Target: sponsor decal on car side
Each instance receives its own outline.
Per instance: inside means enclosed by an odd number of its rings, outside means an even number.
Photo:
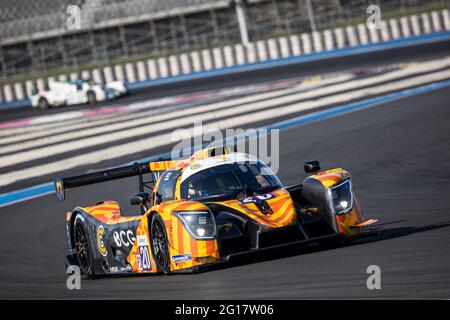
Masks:
[[[178,263],[182,262],[191,261],[192,259],[192,254],[179,254],[181,255],[176,255],[172,256],[172,259],[174,263]]]
[[[103,237],[104,233],[104,228],[103,226],[99,226],[97,230],[97,245],[98,249],[102,256],[106,256],[107,254],[107,249],[105,245]]]
[[[269,193],[267,194],[259,195],[251,197],[249,197],[241,199],[239,200],[244,204],[255,203],[259,203],[265,200],[267,200],[275,198],[275,195]]]
[[[141,271],[150,271],[151,269],[150,257],[147,238],[145,235],[139,235],[137,236],[138,246],[138,252],[136,256],[138,263],[138,270]]]
[[[118,231],[114,231],[113,236],[114,241],[117,247],[121,247],[123,246],[128,247],[134,245],[135,241],[136,240],[132,230],[122,230]]]
[[[138,235],[137,238],[138,242],[138,246],[147,246],[148,244],[147,238],[146,235]]]
[[[131,270],[128,266],[132,267],[128,263],[126,267],[122,267],[114,266],[109,268],[109,271],[112,273],[119,273],[130,272]]]

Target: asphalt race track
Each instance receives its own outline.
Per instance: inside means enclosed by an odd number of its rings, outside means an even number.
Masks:
[[[138,214],[138,208],[127,205],[128,196],[136,191],[137,179],[128,179],[70,190],[64,203],[58,203],[54,194],[0,208],[0,299],[16,299],[25,298],[48,299],[96,298],[101,299],[324,299],[332,298],[450,299],[450,117],[450,89],[441,89],[382,104],[374,107],[286,130],[280,133],[280,177],[286,185],[300,182],[304,179],[303,164],[305,160],[320,159],[322,168],[343,167],[352,173],[366,218],[378,219],[373,235],[337,248],[301,248],[260,255],[228,264],[216,270],[194,274],[162,276],[138,276],[110,277],[93,280],[82,280],[82,290],[67,290],[63,259],[66,252],[65,213],[77,205],[87,205],[103,200],[115,199],[120,202],[126,215]],[[123,103],[177,94],[264,82],[271,80],[341,71],[445,56],[450,52],[450,40],[446,42],[306,64],[244,74],[144,90],[124,99]],[[366,288],[367,268],[372,264],[381,268],[381,290],[370,290]],[[137,158],[170,151],[170,145],[150,150],[105,162],[105,165],[116,165]],[[36,115],[37,110],[18,109],[0,113],[1,121]],[[264,126],[291,117],[283,116],[252,124],[253,127]],[[87,108],[87,105],[50,110],[50,113],[60,113]],[[84,172],[86,165],[68,170],[64,175]],[[29,183],[49,182],[50,177],[38,177]],[[28,185],[21,182],[5,187],[14,190]]]
[[[281,170],[279,174],[285,184],[290,184],[304,179],[302,165],[305,160],[316,158],[321,160],[323,169],[340,166],[352,171],[366,216],[379,219],[377,234],[344,247],[323,250],[307,249],[262,256],[217,270],[197,274],[162,276],[133,276],[83,280],[81,290],[69,291],[66,287],[66,278],[63,261],[66,246],[64,220],[64,212],[78,202],[89,203],[107,196],[126,199],[125,189],[131,193],[134,185],[127,182],[102,184],[102,190],[96,186],[70,192],[69,199],[64,205],[56,203],[54,196],[47,196],[0,209],[0,262],[0,298],[60,298],[191,299],[356,298],[450,298],[450,200],[448,193],[450,186],[450,108],[450,90],[445,89],[415,96],[280,133]],[[381,269],[381,290],[367,290],[366,285],[366,267],[377,264]]]

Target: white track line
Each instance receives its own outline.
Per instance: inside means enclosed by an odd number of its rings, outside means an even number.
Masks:
[[[49,146],[28,150],[5,156],[0,156],[0,167],[8,166],[23,162],[36,160],[68,152],[125,139],[129,139],[156,132],[186,126],[196,121],[209,121],[219,118],[227,117],[267,108],[275,107],[280,105],[293,103],[300,99],[314,98],[322,95],[333,94],[346,90],[356,90],[364,86],[382,83],[401,77],[441,68],[446,65],[450,65],[450,58],[441,62],[437,65],[435,61],[422,64],[364,79],[358,79],[328,87],[321,88],[305,92],[301,92],[279,97],[273,92],[261,94],[260,98],[268,99],[265,101],[250,102],[255,100],[255,96],[228,100],[223,102],[209,104],[198,107],[200,114],[192,115],[192,111],[184,110],[164,115],[155,116],[151,118],[136,120],[130,123],[122,123],[77,133],[69,133],[66,140],[72,137],[79,138],[94,134],[95,136],[68,142],[62,142]],[[8,148],[18,150],[20,144]],[[116,130],[129,129],[112,133],[111,127]],[[0,148],[0,153],[5,153],[4,149],[8,147]],[[176,116],[185,118],[169,120]],[[235,106],[224,110],[219,110],[230,106]],[[58,141],[56,137],[49,140]],[[241,106],[236,106],[239,102]],[[36,145],[31,142],[31,146]]]
[[[34,126],[18,128],[12,128],[9,130],[18,130],[17,134],[20,132],[25,133],[22,138],[20,135],[5,138],[0,140],[0,145],[10,143],[17,142],[35,137],[42,137],[48,135],[48,131],[55,135],[61,133],[71,130],[78,130],[90,126],[94,123],[101,125],[108,123],[113,119],[126,121],[135,119],[139,117],[162,113],[165,110],[152,110],[146,111],[139,114],[113,115],[100,115],[84,119],[76,119],[72,121],[68,121],[63,124],[59,123],[47,124],[43,126]],[[410,67],[417,64],[407,64],[409,73],[404,73],[404,70],[397,70],[399,73],[398,77],[402,76],[401,73],[405,76],[426,71],[432,71],[448,65],[448,58],[432,60],[418,65],[420,67]],[[301,91],[335,83],[346,80],[342,78],[348,78],[349,81],[354,76],[350,74],[344,74],[335,78],[327,78],[316,83],[302,83],[299,87],[294,89]],[[128,106],[126,110],[138,110],[147,109],[155,105],[155,100],[133,103]],[[256,100],[261,98],[266,99],[276,96],[277,94],[282,95],[293,90],[290,88],[268,93],[275,96],[268,95],[266,98],[265,93],[253,95],[247,98]],[[230,89],[229,92],[235,92],[236,90]],[[392,79],[398,76],[394,73]],[[42,131],[37,133],[34,131]],[[28,136],[25,132],[29,132]],[[369,85],[370,83],[365,83]]]
[[[58,141],[62,142],[66,139],[61,135],[69,131],[80,130],[94,125],[99,127],[107,125],[113,121],[133,121],[147,117],[160,114],[164,114],[170,118],[170,115],[177,116],[170,110],[168,114],[166,109],[160,109],[156,110],[148,110],[131,114],[119,115],[112,115],[93,117],[84,120],[79,119],[62,124],[47,125],[39,127],[34,130],[30,126],[28,130],[20,129],[27,132],[13,136],[0,139],[0,145],[5,144],[16,143],[33,138],[33,139],[50,135],[54,135],[51,140],[44,142],[44,138],[42,142],[34,140],[33,145],[38,146]],[[303,92],[321,86],[328,85],[352,79],[354,76],[350,74],[344,74],[329,79],[325,79],[316,83],[302,84],[298,86],[285,89],[281,89],[265,93],[260,93],[246,97],[240,98],[229,97],[235,100],[225,100],[228,101],[236,101],[240,100],[244,103],[265,99],[270,99],[274,97],[297,92]],[[130,104],[130,110],[140,110],[146,102],[140,102],[138,103]],[[90,136],[92,132],[90,128],[89,131],[79,132],[76,137]],[[4,149],[0,146],[0,153],[12,152],[20,149]],[[205,105],[201,103],[196,106],[188,109],[194,110]],[[118,126],[116,130],[120,130],[127,127],[127,124],[120,124],[124,127]],[[110,126],[101,129],[106,131],[113,131]],[[175,106],[167,107],[173,109]],[[226,105],[234,104],[231,102]],[[132,107],[136,104],[136,108]],[[155,123],[153,121],[148,123]]]
[[[362,98],[368,94],[381,94],[395,90],[399,90],[414,86],[446,79],[450,78],[450,70],[443,71],[403,80],[385,85],[381,85],[365,90],[358,90],[316,100],[293,104],[291,105],[254,113],[250,116],[238,116],[221,121],[221,128],[238,128],[255,122],[272,118],[274,115],[279,116],[283,116],[305,110],[311,109],[336,103],[343,103],[357,99]],[[89,165],[133,154],[142,151],[143,146],[147,146],[151,149],[170,144],[171,133],[166,133],[143,139],[83,154],[67,159],[57,161],[50,163],[27,168],[19,171],[7,173],[0,176],[0,186],[4,186],[17,181],[45,175],[49,175],[57,171],[62,171],[77,167],[81,164],[85,165]],[[204,124],[204,130],[217,130],[217,123]]]
[[[352,78],[356,77],[351,73],[332,73],[325,79],[318,82],[310,83],[302,82],[307,79],[300,78],[256,85],[251,85],[226,89],[206,91],[172,97],[159,98],[131,103],[127,105],[114,104],[93,109],[86,109],[78,111],[68,111],[64,113],[52,115],[34,117],[29,126],[22,126],[0,129],[0,137],[4,137],[14,133],[23,133],[40,131],[62,126],[100,119],[107,119],[119,117],[123,115],[144,111],[144,113],[149,110],[161,112],[163,109],[155,110],[153,109],[157,107],[175,107],[178,105],[193,102],[200,102],[200,99],[215,99],[219,100],[244,95],[252,95],[264,92],[268,89],[272,91],[292,88],[296,82],[301,84],[301,86],[304,90],[339,81],[341,77]],[[119,109],[115,112],[111,113],[101,113],[87,117],[84,114],[91,111],[95,112],[101,110],[110,108]],[[196,96],[197,101],[190,101],[190,96]]]
[[[100,135],[111,134],[115,131],[120,131],[134,128],[140,126],[166,122],[162,125],[169,127],[168,121],[174,118],[186,117],[191,116],[195,113],[202,113],[206,114],[223,108],[236,107],[236,104],[244,104],[261,99],[269,100],[275,97],[291,93],[295,93],[304,92],[304,90],[292,90],[283,90],[276,93],[274,92],[245,98],[227,100],[223,102],[209,104],[196,106],[195,108],[189,108],[162,114],[154,112],[150,118],[148,113],[144,114],[134,115],[125,121],[113,124],[109,124],[112,120],[103,121],[95,123],[96,127],[84,131],[81,125],[77,127],[77,131],[57,134],[51,131],[51,136],[47,136],[50,132],[46,132],[46,137],[41,139],[22,142],[17,142],[0,148],[0,155],[6,153],[27,151],[27,149],[59,143],[64,143],[70,140],[79,139],[94,135],[100,139]],[[341,77],[340,81],[348,80],[351,77]]]

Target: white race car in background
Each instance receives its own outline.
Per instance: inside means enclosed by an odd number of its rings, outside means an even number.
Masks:
[[[87,103],[95,103],[99,101],[103,101],[116,98],[128,94],[128,89],[124,82],[118,81],[109,82],[103,85],[86,80],[76,80],[72,81],[61,82],[55,81],[49,82],[49,90],[43,91],[37,91],[35,90],[30,98],[32,106],[42,109],[46,109],[50,107],[57,107],[63,105],[71,105]]]

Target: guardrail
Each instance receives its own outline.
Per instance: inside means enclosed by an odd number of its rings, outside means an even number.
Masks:
[[[8,107],[21,106],[28,104],[27,99],[31,94],[32,89],[35,85],[39,90],[45,90],[48,86],[48,82],[54,80],[62,81],[83,78],[89,78],[101,83],[117,80],[125,81],[136,86],[144,87],[146,84],[151,85],[152,80],[157,80],[243,65],[247,65],[284,58],[294,57],[333,50],[379,43],[432,33],[450,30],[450,14],[448,9],[414,15],[383,21],[380,29],[368,29],[365,24],[325,30],[320,32],[306,33],[257,41],[246,46],[239,44],[203,50],[122,64],[113,65],[60,75],[56,77],[42,78],[0,86],[0,109]]]

